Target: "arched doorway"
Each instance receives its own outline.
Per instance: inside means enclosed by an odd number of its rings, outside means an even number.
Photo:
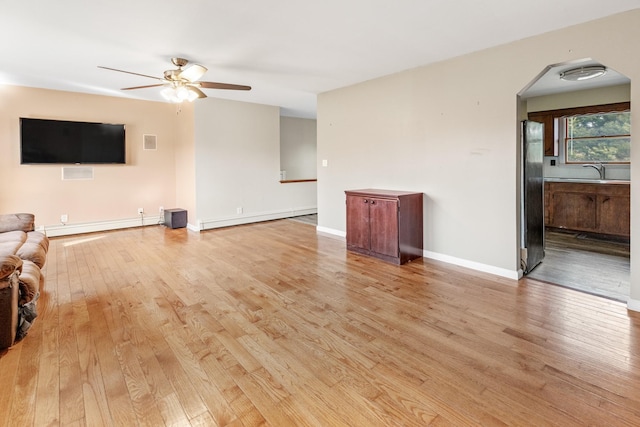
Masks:
[[[630,189],[630,79],[591,59],[547,66],[529,85],[518,94],[519,117],[544,123],[544,154],[542,167],[545,205],[544,210],[544,261],[527,273],[529,277],[626,302],[629,296],[629,264],[630,254],[629,211]],[[582,79],[581,76],[600,67],[607,72],[599,77]],[[593,136],[579,126],[610,126],[600,134],[593,128]],[[608,145],[615,154],[610,158],[603,150],[599,153],[592,147],[601,148],[598,144]],[[569,80],[560,79],[560,74],[576,69],[577,76]],[[521,238],[521,258],[526,261],[527,243]],[[521,211],[525,211],[527,204],[525,195],[521,194]],[[607,140],[609,133],[617,135]],[[606,121],[615,125],[605,125]]]

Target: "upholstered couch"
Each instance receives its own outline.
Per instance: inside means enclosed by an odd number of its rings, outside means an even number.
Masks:
[[[23,338],[37,314],[36,304],[44,277],[40,270],[44,266],[49,245],[49,241],[45,234],[34,230],[34,214],[18,213],[20,214],[0,214],[0,349],[10,347],[17,340]]]

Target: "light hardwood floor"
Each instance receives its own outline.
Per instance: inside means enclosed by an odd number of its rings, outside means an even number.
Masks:
[[[26,339],[0,355],[0,425],[23,426],[80,425],[275,426],[476,426],[481,425],[640,426],[640,315],[627,311],[624,304],[528,279],[514,281],[422,259],[400,267],[346,252],[343,240],[317,234],[313,225],[284,220],[196,233],[157,226],[52,239],[38,319]]]

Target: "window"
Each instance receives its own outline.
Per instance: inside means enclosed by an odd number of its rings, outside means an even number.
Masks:
[[[565,140],[566,163],[630,163],[630,111],[624,111],[602,113],[578,115],[566,117],[565,122],[566,135]]]

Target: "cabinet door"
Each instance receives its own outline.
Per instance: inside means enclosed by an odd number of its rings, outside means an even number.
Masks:
[[[529,120],[538,122],[544,124],[544,133],[543,137],[544,155],[547,156],[558,156],[558,148],[555,141],[555,126],[554,117],[551,112],[542,112],[538,113],[534,112],[528,115]]]
[[[550,215],[551,207],[550,201],[551,199],[551,185],[547,182],[545,182],[544,185],[544,226],[551,226],[551,213]]]
[[[393,257],[399,257],[398,214],[398,204],[397,200],[376,199],[370,199],[369,203],[371,239],[371,251],[381,254]]]
[[[599,210],[599,224],[598,233],[626,236],[630,236],[630,198],[625,196],[605,195],[598,196]]]
[[[554,227],[571,229],[572,230],[595,231],[597,226],[596,217],[596,195],[576,192],[567,192],[555,191],[551,196],[551,225]]]
[[[348,246],[353,246],[364,249],[369,250],[370,246],[369,211],[369,200],[364,197],[348,195],[346,199],[347,211],[346,238]]]

